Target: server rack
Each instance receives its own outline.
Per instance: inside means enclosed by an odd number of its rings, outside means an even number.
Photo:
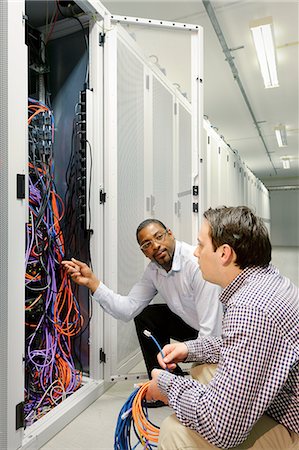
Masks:
[[[190,104],[144,56],[120,25],[112,24],[106,9],[98,2],[77,2],[84,10],[88,17],[89,53],[89,83],[79,104],[85,103],[85,109],[79,113],[84,116],[86,131],[85,173],[91,173],[91,177],[85,180],[84,191],[88,193],[89,208],[85,212],[84,220],[90,232],[90,250],[94,269],[105,282],[117,290],[125,291],[128,285],[143,269],[144,263],[137,251],[132,228],[147,215],[167,214],[163,218],[173,229],[177,228],[177,237],[185,236],[192,242],[199,215],[192,208],[192,190],[186,188],[188,181],[178,164],[184,160],[184,138],[188,142],[186,156],[188,173],[198,180],[198,156],[201,131],[201,87],[198,82],[202,68],[197,61],[192,76],[194,101]],[[23,413],[24,389],[24,281],[25,227],[28,222],[28,142],[25,118],[28,98],[27,85],[28,63],[25,41],[26,1],[1,3],[1,19],[3,23],[1,38],[2,78],[1,114],[4,131],[1,136],[1,185],[2,197],[1,272],[7,283],[2,286],[1,317],[1,350],[4,363],[1,367],[1,435],[1,448],[39,448],[101,394],[107,387],[113,373],[125,373],[140,357],[133,329],[125,326],[106,316],[98,305],[94,303],[92,316],[88,328],[88,355],[84,365],[82,386],[66,399],[24,429]],[[55,116],[56,160],[63,159],[67,112],[66,107],[74,101],[74,87],[78,81],[83,59],[74,63],[61,82],[57,74],[67,66],[60,62],[65,58],[71,42],[76,42],[76,32],[70,19],[56,21],[52,30],[46,32],[51,37],[52,57],[56,87],[52,107]],[[195,54],[202,56],[202,41],[199,37],[201,30],[194,26],[190,31],[190,46]],[[160,179],[155,177],[154,165],[160,160],[167,176],[167,192]],[[171,126],[170,135],[164,136],[158,118],[164,115],[166,107],[168,122]],[[177,206],[180,197],[192,225],[186,226]],[[63,161],[58,163],[54,177],[57,185],[61,183]],[[41,77],[37,77],[41,99],[36,100],[44,101],[45,91]],[[136,97],[126,94],[127,81],[136,92]],[[129,58],[134,75],[126,72],[125,58]],[[167,154],[160,156],[161,142],[169,145]],[[126,254],[132,254],[130,270],[126,271]],[[139,77],[135,72],[135,64],[139,64]],[[129,126],[133,139],[125,133]],[[14,133],[16,125],[20,133]],[[15,66],[19,69],[16,78]]]

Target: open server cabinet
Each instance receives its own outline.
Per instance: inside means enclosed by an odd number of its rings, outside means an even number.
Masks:
[[[140,221],[148,217],[159,218],[172,228],[177,238],[195,242],[201,208],[203,191],[200,187],[199,163],[202,139],[202,32],[201,27],[145,20],[142,25],[171,28],[179,33],[188,33],[190,41],[191,79],[191,99],[190,103],[144,55],[130,35],[124,31],[120,23],[128,18],[113,18],[100,2],[93,0],[76,2],[87,16],[89,45],[89,80],[86,92],[86,134],[89,149],[86,153],[87,191],[89,195],[86,213],[92,232],[90,247],[93,269],[106,284],[116,291],[125,294],[142,272],[146,263],[135,242],[135,230]],[[0,2],[1,38],[1,118],[0,151],[1,215],[0,220],[1,246],[0,271],[2,279],[0,313],[1,346],[0,389],[0,448],[4,450],[22,448],[38,449],[100,395],[105,389],[112,375],[126,373],[141,359],[133,323],[124,324],[105,314],[94,301],[86,342],[86,360],[81,387],[39,419],[24,429],[24,304],[24,282],[25,226],[28,221],[28,132],[26,122],[28,94],[27,85],[28,72],[27,49],[25,42],[26,1]],[[64,120],[70,93],[74,97],[69,81],[76,77],[78,66],[74,66],[57,88],[53,104],[56,131],[59,136],[55,156],[60,161],[67,145],[60,135],[72,125]],[[67,52],[76,53],[75,35],[69,28],[70,19],[58,21],[50,40],[60,39],[53,57],[53,71],[58,73],[62,70],[69,56]],[[56,161],[56,180],[58,185],[64,175],[60,166]]]

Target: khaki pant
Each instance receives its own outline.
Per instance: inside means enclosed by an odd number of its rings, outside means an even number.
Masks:
[[[234,450],[295,450],[299,450],[299,437],[296,433],[290,432],[282,425],[278,423],[268,416],[263,415],[255,425],[246,440],[240,445],[234,448]],[[211,444],[198,433],[186,427],[179,422],[175,415],[171,415],[163,421],[160,431],[158,450],[214,450],[219,448]],[[211,379],[216,369],[217,365],[196,365],[191,370],[191,374],[193,378],[205,384]]]

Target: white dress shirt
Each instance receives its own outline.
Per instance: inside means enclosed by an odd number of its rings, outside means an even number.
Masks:
[[[220,336],[223,310],[223,306],[219,300],[219,295],[221,291],[220,287],[203,280],[197,260],[193,253],[196,248],[184,242],[176,241],[174,256],[171,270],[168,272],[152,260],[148,265],[141,279],[132,288],[127,296],[116,294],[102,282],[92,296],[103,308],[107,312],[117,319],[128,321],[134,318],[148,305],[158,292],[170,309],[189,325],[199,331],[199,335],[204,336],[211,335]]]

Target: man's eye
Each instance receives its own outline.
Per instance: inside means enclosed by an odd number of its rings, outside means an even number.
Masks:
[[[158,234],[160,235],[156,235],[155,238],[155,239],[159,241],[163,239],[164,235],[162,234]]]
[[[143,244],[142,247],[144,249],[148,249],[151,243],[149,242],[147,242]]]

